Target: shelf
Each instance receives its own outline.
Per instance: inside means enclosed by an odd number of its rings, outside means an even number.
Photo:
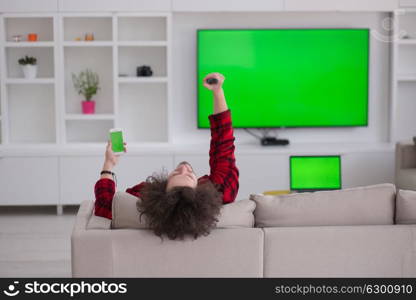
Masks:
[[[412,46],[406,45],[407,46],[400,47],[398,48],[397,55],[397,61],[396,74],[415,74],[416,72],[416,48]]]
[[[399,39],[398,44],[403,45],[416,45],[416,39],[401,39],[403,40],[400,40]]]
[[[398,25],[398,27],[397,32],[402,33],[402,32],[409,36],[409,38],[414,40],[416,36],[416,14],[412,13],[406,9],[403,13],[395,16],[397,18],[397,22],[393,23]],[[412,44],[411,40],[409,43],[403,43],[406,44]],[[407,39],[404,39],[399,42],[405,41]]]
[[[91,99],[95,101],[95,110],[96,114],[114,114],[113,75],[113,53],[111,47],[96,47],[98,48],[88,47],[84,48],[78,47],[69,47],[64,49],[64,75],[65,113],[70,114],[82,114],[82,108],[81,101],[83,96],[78,94],[73,85],[72,78],[72,73],[78,74],[87,68],[98,74],[99,78],[99,89],[97,94]]]
[[[125,46],[147,47],[152,47],[150,46],[158,47],[156,46],[163,47],[167,46],[167,41],[120,41],[116,43],[118,44],[117,45],[122,47]]]
[[[55,114],[54,87],[49,85],[28,85],[23,88],[17,85],[7,85],[7,92],[8,97],[7,101],[9,110],[10,143],[51,143],[56,142],[55,119]]]
[[[30,47],[54,47],[54,42],[46,41],[28,42],[23,41],[21,42],[6,42],[5,45],[7,48],[14,47],[25,47],[23,48]]]
[[[136,74],[136,68],[139,66],[146,65],[150,66],[153,72],[153,76],[158,77],[163,77],[167,75],[167,47],[134,47],[130,46],[128,47],[120,47],[118,52],[119,68],[119,74],[125,74],[128,76],[134,77]]]
[[[396,105],[397,115],[398,116],[396,122],[394,129],[395,129],[395,135],[398,141],[405,140],[409,139],[415,135],[416,129],[416,124],[414,114],[416,111],[416,102],[414,96],[416,93],[416,85],[412,83],[402,83],[401,86],[397,90],[397,101]]]
[[[36,33],[38,36],[38,42],[28,42],[31,43],[38,43],[40,46],[43,43],[47,43],[47,41],[53,41],[53,17],[15,17],[5,16],[4,18],[6,41],[13,43],[13,35],[21,35],[22,39],[22,45],[27,39],[27,33]]]
[[[110,114],[67,114],[65,117],[66,120],[112,120],[116,117],[114,115]]]
[[[6,84],[53,84],[55,83],[55,79],[53,78],[37,78],[33,79],[17,78],[10,78],[6,79]]]
[[[166,41],[167,36],[166,29],[166,17],[146,16],[122,16],[118,18],[118,41]]]
[[[68,47],[102,47],[111,46],[114,44],[110,41],[65,41],[64,43],[63,41],[63,46]]]
[[[168,81],[167,77],[119,77],[118,80],[119,83],[164,83]]]
[[[414,96],[416,91],[416,15],[413,11],[406,9],[399,11],[395,10],[393,23],[399,28],[394,29],[400,36],[407,35],[409,38],[402,38],[395,41],[397,45],[397,50],[393,57],[392,66],[396,71],[393,77],[396,81],[393,83],[392,106],[390,113],[390,141],[395,142],[409,139],[414,135],[416,128],[416,123],[413,115],[416,110],[416,101],[414,101]]]
[[[94,123],[89,120],[66,120],[66,129],[67,143],[103,143],[108,140],[109,130],[115,126],[113,120],[96,120]]]
[[[123,128],[123,134],[126,141],[135,142],[167,142],[168,138],[167,134],[168,130],[167,126],[167,102],[166,98],[167,90],[165,84],[158,83],[146,84],[140,85],[123,85],[119,87],[119,101],[120,127]]]
[[[33,47],[24,48],[20,47],[11,47],[6,49],[5,53],[6,55],[7,77],[10,79],[16,79],[20,78],[23,79],[23,74],[22,67],[18,64],[18,60],[26,55],[35,57],[37,60],[37,64],[38,68],[37,75],[38,78],[54,78],[54,48],[50,47],[45,48]]]
[[[416,74],[398,74],[397,77],[397,81],[416,81]]]
[[[63,31],[64,35],[63,40],[66,41],[73,41],[78,38],[84,39],[86,33],[93,33],[95,41],[112,41],[112,16],[94,16],[63,16]]]

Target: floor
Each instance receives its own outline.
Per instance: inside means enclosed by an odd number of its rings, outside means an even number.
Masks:
[[[71,277],[70,237],[75,220],[75,216],[78,210],[79,206],[72,206],[64,207],[62,215],[57,215],[57,211],[56,206],[47,206],[45,207],[0,207],[0,277]]]

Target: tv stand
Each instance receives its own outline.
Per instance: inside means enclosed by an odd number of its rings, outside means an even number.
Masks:
[[[282,146],[290,144],[288,139],[280,139],[273,137],[264,137],[259,141],[261,141],[261,145],[266,146]]]

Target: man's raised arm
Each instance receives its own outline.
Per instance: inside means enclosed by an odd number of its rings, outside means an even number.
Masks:
[[[216,73],[210,73],[204,79],[204,86],[213,91],[213,96],[214,114],[209,116],[211,130],[210,157],[209,161],[211,172],[209,176],[210,180],[219,186],[219,190],[223,193],[223,202],[228,203],[233,202],[237,196],[239,185],[238,179],[239,173],[235,160],[234,152],[235,148],[234,143],[235,138],[233,132],[231,116],[231,112],[228,108],[223,91],[222,84],[225,78],[222,74]],[[217,83],[213,84],[208,84],[205,80],[209,78],[213,78],[217,79]]]

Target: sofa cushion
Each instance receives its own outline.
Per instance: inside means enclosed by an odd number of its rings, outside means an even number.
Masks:
[[[256,202],[256,208],[254,212],[255,217],[256,227],[299,226],[340,225],[386,225],[394,223],[395,187],[392,183],[375,185],[331,191],[322,191],[290,194],[274,196],[266,195],[251,195],[250,198]]]
[[[112,220],[111,227],[115,229],[128,228],[132,228],[141,229],[148,228],[146,225],[146,220],[144,214],[139,221],[139,213],[137,209],[137,202],[142,200],[126,192],[119,191],[114,194],[112,205]]]
[[[397,194],[396,199],[396,224],[416,224],[416,191],[410,190],[402,190],[400,189]]]
[[[415,187],[416,181],[416,168],[403,168],[405,169],[401,169],[396,172],[396,180],[398,188],[404,189],[405,190],[409,190]]]
[[[289,277],[322,277],[327,278],[332,277],[414,277],[416,273],[416,264],[414,250],[414,243],[416,239],[412,237],[416,232],[410,225],[374,225],[358,226],[353,225],[349,226],[315,226],[263,228],[265,236],[264,245],[264,278]]]
[[[113,216],[111,227],[115,229],[128,228],[144,229],[148,227],[146,223],[146,216],[142,214],[141,221],[139,217],[140,215],[136,205],[137,201],[142,201],[142,200],[126,192],[116,192],[113,199],[112,206],[112,218]],[[254,217],[253,212],[256,206],[254,201],[246,199],[223,205],[215,227],[221,228],[240,227],[254,227]]]
[[[255,209],[256,205],[254,201],[247,199],[239,200],[222,206],[216,227],[219,228],[244,227],[254,227],[255,221],[254,215],[253,213]]]
[[[87,224],[87,229],[104,229],[102,230],[110,229],[111,227],[111,220],[104,217],[94,215],[94,212],[90,217]]]

